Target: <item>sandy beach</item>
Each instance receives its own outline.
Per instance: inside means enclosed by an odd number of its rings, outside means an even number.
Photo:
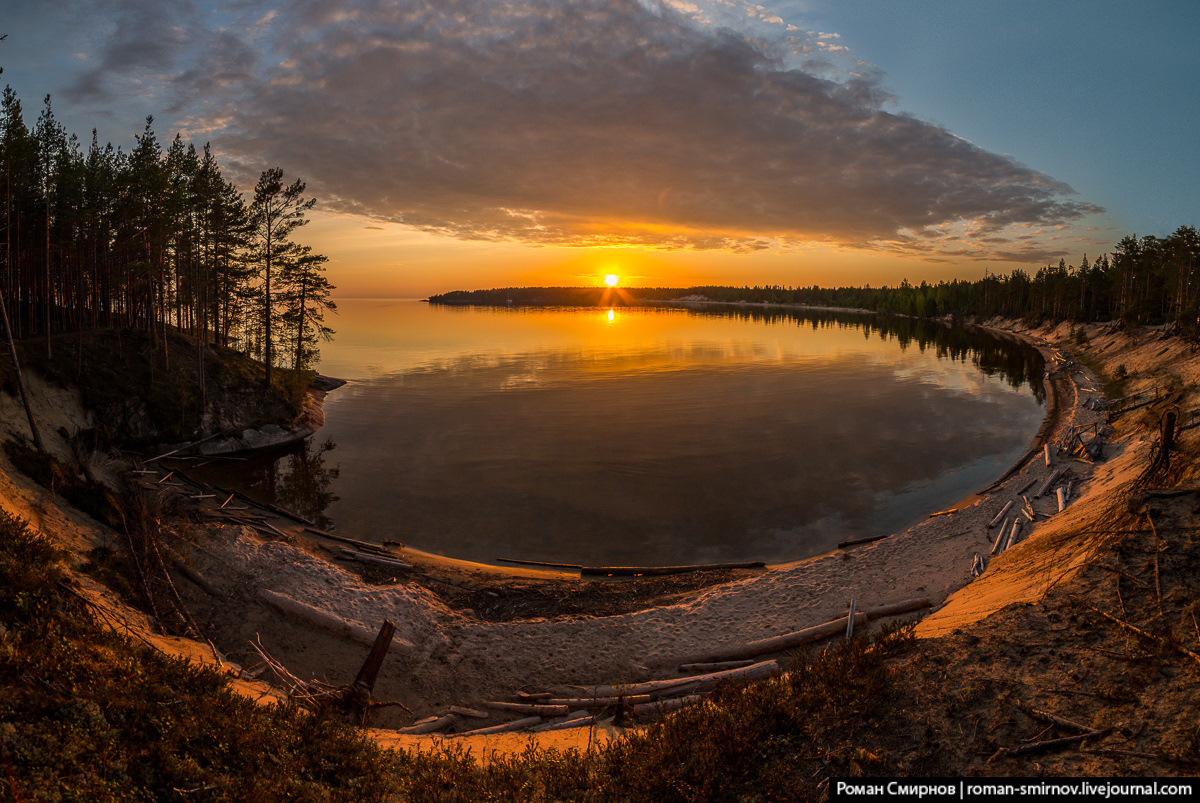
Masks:
[[[376,721],[380,741],[396,745],[433,744],[443,736],[401,736],[388,731],[456,707],[477,708],[485,701],[514,700],[519,692],[578,693],[571,687],[629,683],[678,676],[678,664],[726,648],[797,631],[846,616],[852,600],[858,611],[913,598],[927,598],[931,606],[916,629],[919,636],[936,637],[959,630],[1019,600],[1035,600],[1084,566],[1098,544],[1055,541],[1055,534],[1080,525],[1141,468],[1148,445],[1144,431],[1125,435],[1107,426],[1100,381],[1072,357],[1069,326],[1033,330],[1011,321],[991,321],[985,325],[999,335],[1025,339],[1037,345],[1047,360],[1048,416],[1024,460],[995,485],[901,533],[805,561],[734,573],[728,582],[671,594],[672,602],[606,616],[580,614],[490,621],[450,606],[433,590],[438,583],[486,589],[489,584],[546,580],[568,585],[600,582],[554,572],[523,569],[505,570],[396,551],[434,580],[424,586],[330,560],[333,548],[293,521],[272,519],[275,538],[250,527],[199,517],[173,526],[172,546],[184,567],[176,584],[215,648],[159,636],[110,592],[85,578],[93,596],[144,638],[169,651],[212,663],[216,653],[248,694],[274,700],[275,692],[241,675],[255,663],[247,644],[254,640],[295,675],[338,684],[352,680],[381,621],[394,622],[396,636],[375,688],[375,699],[402,701],[412,712],[387,708]],[[70,548],[79,559],[95,544],[113,543],[114,535],[32,483],[1,457],[0,502]],[[1088,328],[1092,344],[1119,356],[1131,371],[1150,372],[1163,347],[1154,333],[1130,336],[1098,326]],[[60,412],[58,425],[71,429],[84,425],[87,418],[71,395],[34,382],[39,405]],[[1036,521],[1025,520],[1019,539],[1003,554],[991,555],[1002,526],[987,526],[1010,500],[1009,523],[1023,505],[1027,496]],[[611,726],[552,732],[539,737],[542,744],[585,746],[613,732]],[[1103,461],[1092,463],[1067,450],[1076,432],[1107,432]],[[327,619],[323,628],[280,614],[279,599],[291,600]],[[509,733],[469,742],[483,749],[517,749],[534,736]],[[1061,514],[1053,491],[1035,499],[1033,494],[1054,474],[1053,488],[1071,482],[1071,499]],[[449,731],[464,731],[512,718],[494,711],[488,718],[448,721]],[[21,430],[20,404],[5,397],[2,422],[11,433]],[[1177,369],[1200,375],[1195,356]],[[982,576],[973,580],[972,565],[986,563]]]

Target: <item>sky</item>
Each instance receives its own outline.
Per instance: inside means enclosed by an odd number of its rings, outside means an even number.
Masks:
[[[520,285],[591,285],[617,273],[625,286],[682,286],[698,284],[876,285],[963,278],[1097,256],[1126,234],[1165,236],[1180,226],[1200,223],[1200,163],[1193,137],[1200,124],[1200,2],[1044,0],[622,0],[174,0],[0,0],[0,64],[33,125],[46,94],[67,130],[129,149],[150,114],[160,141],[211,142],[228,175],[249,191],[261,170],[276,166],[304,181],[319,207],[296,238],[330,257],[327,270],[341,297],[420,297],[447,290]]]

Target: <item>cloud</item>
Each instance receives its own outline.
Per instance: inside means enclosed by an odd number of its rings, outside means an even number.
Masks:
[[[68,2],[62,5],[76,18],[96,21],[92,39],[97,52],[86,55],[87,67],[62,92],[69,103],[106,103],[131,84],[145,91],[154,91],[159,79],[174,71],[178,54],[188,51],[197,23],[190,3],[157,3],[140,0],[122,0],[114,3]]]
[[[929,231],[962,224],[1006,242],[976,242],[973,253],[1045,253],[1035,245],[1015,247],[1010,235],[1016,228],[1068,226],[1101,209],[1074,198],[1070,187],[1011,159],[984,150],[936,126],[895,111],[879,71],[852,58],[836,33],[800,31],[762,8],[745,3],[613,0],[296,0],[270,13],[267,4],[242,3],[239,25],[215,26],[192,7],[124,0],[112,46],[74,88],[79,94],[104,92],[106,77],[173,65],[172,90],[195,129],[211,131],[215,146],[248,178],[274,164],[306,179],[321,205],[466,239],[498,239],[547,244],[623,243],[676,248],[752,250],[782,243],[817,241],[838,245],[931,254],[945,247]],[[182,59],[177,32],[188,18],[195,35]],[[147,11],[145,31],[132,24],[133,8]],[[134,52],[154,38],[154,49]]]

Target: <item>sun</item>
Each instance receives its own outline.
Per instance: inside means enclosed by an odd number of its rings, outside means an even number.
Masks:
[[[608,274],[604,276],[604,284],[608,287],[612,288],[617,286],[620,280],[620,276],[615,274]]]

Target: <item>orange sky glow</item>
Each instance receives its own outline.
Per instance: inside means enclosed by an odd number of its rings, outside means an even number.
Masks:
[[[983,274],[984,263],[969,260],[937,262],[819,244],[797,245],[745,253],[722,250],[671,250],[629,246],[540,246],[509,242],[470,241],[416,231],[397,224],[379,223],[355,216],[316,211],[296,238],[330,257],[328,274],[341,298],[422,298],[441,292],[508,286],[602,286],[608,273],[620,276],[620,287],[723,285],[783,285],[787,286],[894,285],[906,278],[914,282],[959,278],[974,279]]]
[[[1033,4],[1025,14],[998,0],[971,4],[971,13],[945,15],[943,3],[710,0],[626,2],[603,0],[325,0],[299,3],[126,0],[91,5],[95,24],[81,28],[70,14],[46,14],[39,3],[13,3],[0,66],[31,114],[47,93],[68,130],[129,148],[149,115],[164,146],[176,133],[199,148],[209,142],[226,178],[249,193],[263,170],[279,167],[319,201],[311,222],[296,238],[325,256],[337,297],[425,297],[438,292],[524,285],[601,285],[606,274],[617,274],[621,287],[719,285],[839,286],[967,279],[1101,256],[1127,233],[1169,235],[1195,207],[1191,108],[1181,103],[1178,76],[1196,76],[1195,17],[1172,8],[1151,12],[1116,2]],[[1119,50],[1153,57],[1097,61],[1093,54]],[[1096,123],[1097,109],[1137,109]]]

